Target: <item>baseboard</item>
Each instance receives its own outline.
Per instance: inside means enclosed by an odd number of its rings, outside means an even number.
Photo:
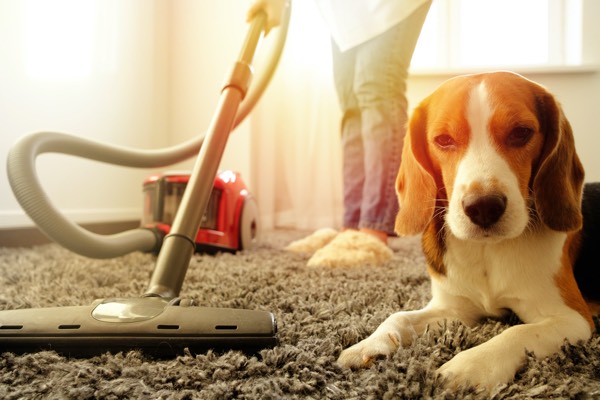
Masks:
[[[139,220],[142,214],[142,207],[134,207],[128,208],[124,207],[120,208],[112,207],[114,208],[100,208],[60,209],[60,214],[68,220],[81,225],[89,225],[96,224],[100,221],[128,221]],[[29,216],[22,209],[17,208],[13,209],[4,209],[0,210],[0,230],[6,229],[23,228],[32,227],[36,225]]]
[[[52,241],[34,225],[33,227],[15,228],[8,228],[0,229],[0,247],[19,247],[39,245],[49,243]],[[105,222],[101,223],[94,223],[80,224],[84,228],[98,234],[112,234],[136,228],[140,226],[140,220],[133,220],[131,221]]]

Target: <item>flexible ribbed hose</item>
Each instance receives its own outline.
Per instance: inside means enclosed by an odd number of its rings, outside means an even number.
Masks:
[[[86,230],[63,216],[46,195],[38,179],[35,167],[35,161],[38,155],[45,153],[61,153],[122,166],[142,168],[156,168],[174,164],[195,155],[201,146],[202,137],[189,141],[177,146],[161,150],[135,150],[94,141],[62,133],[52,132],[40,132],[21,137],[10,150],[7,160],[7,169],[9,181],[16,198],[26,212],[45,234],[63,246],[79,254],[94,258],[113,258],[136,250],[147,251],[154,250],[158,240],[152,231],[145,229],[136,229],[112,235],[99,235]]]

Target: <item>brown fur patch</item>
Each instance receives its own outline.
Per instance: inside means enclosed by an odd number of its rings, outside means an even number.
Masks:
[[[540,120],[545,139],[540,160],[539,168],[534,172],[533,191],[536,209],[544,223],[552,229],[565,232],[578,230],[582,227],[581,202],[582,187],[584,179],[584,170],[575,150],[574,139],[571,127],[560,106],[551,94],[547,93],[539,96],[537,101]]]
[[[555,277],[556,284],[566,305],[581,314],[588,322],[592,330],[594,330],[594,325],[590,309],[584,299],[577,285],[573,272],[573,267],[576,257],[577,250],[579,246],[580,237],[579,233],[575,234],[569,234],[565,242],[561,262],[561,268]]]
[[[431,276],[446,274],[446,268],[443,260],[443,256],[446,252],[443,213],[437,213],[434,217],[433,221],[428,225],[422,237],[422,248],[427,261],[428,271]]]

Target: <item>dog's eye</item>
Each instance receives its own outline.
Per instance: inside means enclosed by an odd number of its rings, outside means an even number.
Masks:
[[[455,148],[456,144],[455,140],[449,135],[445,134],[442,134],[435,137],[434,141],[438,147],[445,150],[449,150]]]
[[[521,147],[528,143],[532,136],[533,136],[534,130],[528,127],[523,126],[519,126],[514,128],[510,133],[507,138],[507,144],[514,147]]]

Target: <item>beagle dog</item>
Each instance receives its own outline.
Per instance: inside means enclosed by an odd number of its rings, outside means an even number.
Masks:
[[[600,185],[587,185],[582,207],[583,169],[575,150],[571,127],[556,99],[543,87],[513,72],[495,72],[455,77],[444,83],[418,106],[411,117],[396,185],[400,206],[395,228],[399,235],[422,235],[422,244],[431,281],[432,300],[421,310],[398,312],[387,318],[370,336],[341,353],[337,363],[346,367],[368,366],[377,357],[391,355],[398,347],[409,345],[414,336],[423,333],[427,326],[440,329],[442,320],[458,320],[470,327],[485,317],[501,317],[511,310],[523,323],[509,328],[487,342],[461,352],[439,368],[438,372],[450,386],[476,386],[488,389],[511,380],[525,361],[526,352],[532,352],[539,358],[558,352],[566,339],[572,343],[589,339],[595,327],[589,302],[599,301],[598,256],[598,217],[586,225],[582,215],[597,215],[600,204]],[[578,286],[576,275],[586,282]]]

